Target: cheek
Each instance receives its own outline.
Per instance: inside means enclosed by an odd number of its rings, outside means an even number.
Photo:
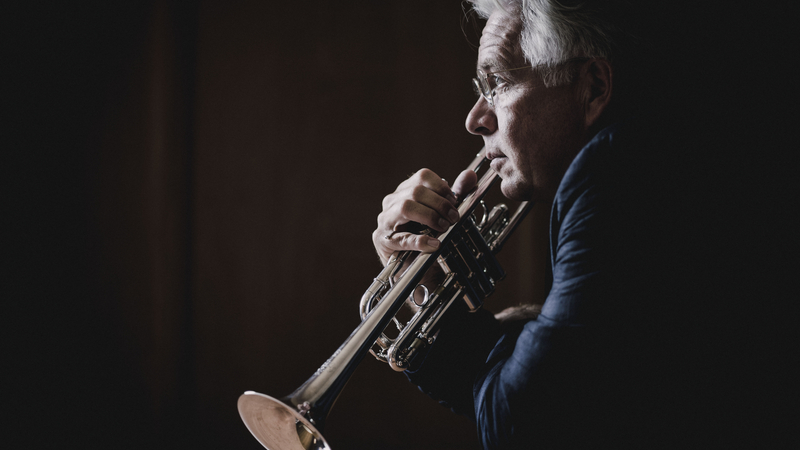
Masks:
[[[509,146],[513,151],[513,159],[517,168],[524,172],[529,173],[542,149],[550,140],[549,136],[552,126],[547,119],[535,108],[529,107],[520,109],[509,115],[511,120],[508,121],[507,136]]]
[[[498,112],[498,128],[509,152],[506,156],[513,157],[516,161],[526,149],[537,140],[537,136],[541,133],[537,126],[540,121],[536,109],[532,108],[519,107],[515,108],[507,107]]]
[[[541,194],[549,195],[555,192],[566,169],[577,152],[582,147],[581,140],[584,134],[577,105],[562,94],[561,97],[524,102],[529,106],[522,107],[509,116],[507,135],[509,147],[514,149],[513,164],[516,171],[516,183],[518,188],[529,193],[537,191]]]
[[[566,148],[570,148],[583,137],[581,116],[578,103],[567,93],[554,91],[551,96],[546,97],[537,103],[529,102],[529,106],[520,111],[519,116],[529,118],[525,123],[519,123],[520,136],[533,142],[541,155],[556,158]]]

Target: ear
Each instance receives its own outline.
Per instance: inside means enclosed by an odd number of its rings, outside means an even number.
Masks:
[[[585,125],[587,129],[592,127],[598,123],[603,114],[607,109],[612,97],[613,91],[613,71],[611,65],[607,60],[601,59],[591,59],[583,65],[580,73],[584,108],[585,108]]]

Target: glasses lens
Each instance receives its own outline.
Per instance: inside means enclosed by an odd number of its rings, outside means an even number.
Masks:
[[[486,80],[486,76],[481,70],[477,70],[477,78],[473,78],[473,83],[475,91],[481,95],[493,106],[492,96],[488,84]]]
[[[473,90],[477,98],[479,98],[484,95],[480,86],[480,84],[478,80],[474,78],[473,77],[472,82]]]

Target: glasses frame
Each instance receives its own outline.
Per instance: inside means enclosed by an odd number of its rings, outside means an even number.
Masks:
[[[529,65],[521,67],[490,72],[484,72],[480,69],[477,69],[476,73],[477,77],[472,79],[474,91],[484,97],[493,108],[495,106],[493,99],[496,87],[490,86],[488,79],[490,75],[524,69],[532,69],[536,67]],[[578,57],[574,58],[570,58],[556,65],[562,65],[578,61],[587,61],[591,58],[585,57]]]
[[[488,76],[490,75],[518,70],[529,68],[533,68],[534,67],[529,65],[521,67],[490,72],[487,73],[480,69],[476,71],[477,78],[472,78],[473,86],[477,94],[479,94],[483,96],[491,106],[494,106],[493,98],[496,87],[491,87],[488,80]]]

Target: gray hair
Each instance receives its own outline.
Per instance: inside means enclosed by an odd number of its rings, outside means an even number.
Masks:
[[[526,60],[540,72],[545,85],[550,87],[569,83],[575,74],[564,61],[578,57],[601,58],[612,61],[615,44],[613,37],[616,33],[615,27],[607,18],[605,8],[596,1],[542,0],[469,0],[477,14],[486,19],[498,8],[506,11],[511,15],[518,15],[522,23],[520,44]]]

